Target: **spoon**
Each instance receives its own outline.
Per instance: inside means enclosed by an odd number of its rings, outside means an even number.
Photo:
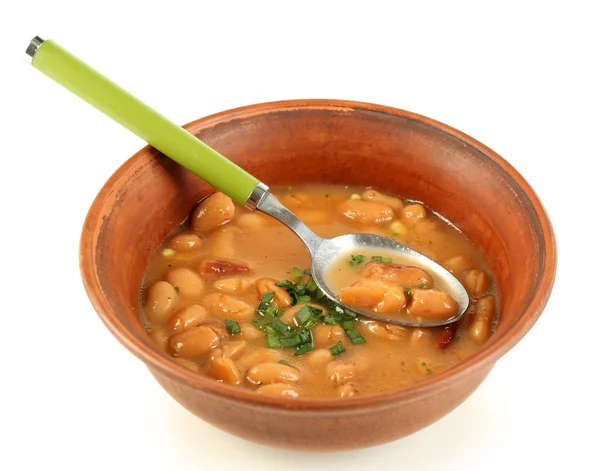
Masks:
[[[465,312],[469,303],[469,297],[463,285],[448,271],[431,259],[411,248],[385,237],[369,234],[348,234],[329,239],[320,238],[270,193],[269,187],[205,144],[193,135],[157,112],[96,71],[51,40],[46,40],[35,36],[26,50],[26,59],[37,69],[140,137],[150,145],[246,207],[266,213],[288,226],[302,241],[310,252],[313,278],[316,284],[327,297],[336,303],[360,315],[387,323],[415,327],[432,327],[450,324],[458,320]],[[455,315],[446,319],[422,319],[390,318],[342,304],[328,285],[326,278],[327,268],[344,256],[367,249],[375,249],[386,254],[392,253],[401,257],[405,264],[421,267],[444,285],[444,290],[456,301],[458,308]]]

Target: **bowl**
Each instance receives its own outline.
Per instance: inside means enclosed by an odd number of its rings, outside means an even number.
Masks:
[[[140,323],[138,297],[143,275],[151,256],[168,234],[185,218],[197,202],[215,189],[149,146],[136,153],[111,176],[93,202],[86,219],[80,242],[80,267],[85,288],[91,302],[102,321],[122,345],[142,361],[163,388],[184,407],[203,420],[234,435],[271,446],[314,451],[332,451],[368,447],[399,439],[430,425],[460,405],[482,383],[498,359],[515,346],[532,327],[546,305],[553,286],[556,267],[556,242],[546,210],[529,184],[510,164],[480,142],[446,125],[410,112],[374,104],[331,100],[293,100],[247,106],[199,119],[185,126],[187,130],[269,185],[320,182],[363,185],[423,201],[449,219],[483,251],[496,279],[501,309],[497,330],[476,354],[462,363],[423,382],[398,390],[341,399],[296,398],[292,399],[269,397],[209,379],[179,365],[158,349]]]

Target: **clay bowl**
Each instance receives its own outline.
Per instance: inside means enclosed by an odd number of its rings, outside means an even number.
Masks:
[[[153,252],[165,237],[184,219],[195,203],[214,189],[152,148],[146,146],[119,168],[99,192],[85,221],[80,248],[80,265],[85,288],[98,315],[116,338],[146,365],[162,387],[178,402],[200,418],[229,433],[263,444],[300,450],[327,451],[367,447],[405,437],[433,423],[457,407],[481,384],[496,362],[529,331],[545,307],[553,285],[556,266],[555,240],[550,221],[539,199],[524,178],[500,156],[472,138],[439,122],[405,111],[371,104],[329,100],[300,100],[260,104],[227,111],[192,122],[184,127],[269,185],[317,182],[370,185],[380,190],[422,200],[456,224],[484,253],[497,281],[502,312],[497,330],[477,354],[463,363],[424,382],[405,389],[344,399],[287,399],[262,396],[246,390],[214,382],[175,363],[155,347],[138,319],[138,296],[144,270]]]

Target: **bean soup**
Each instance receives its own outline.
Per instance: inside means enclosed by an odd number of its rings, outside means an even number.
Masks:
[[[285,226],[269,216],[246,209],[218,191],[201,201],[182,225],[168,237],[151,260],[144,279],[140,297],[142,322],[161,350],[185,366],[216,381],[270,395],[297,397],[345,397],[400,388],[422,381],[467,359],[492,335],[498,311],[495,283],[482,253],[450,223],[420,202],[398,198],[369,188],[337,185],[305,185],[273,188],[272,193],[322,238],[355,232],[372,233],[392,238],[417,250],[440,263],[461,281],[471,297],[468,311],[458,322],[443,328],[408,328],[363,318],[325,298],[311,278],[309,255],[301,241]],[[451,317],[457,305],[431,275],[418,267],[407,266],[388,254],[366,252],[348,254],[328,270],[328,277],[343,303],[381,313],[400,312],[431,318]]]

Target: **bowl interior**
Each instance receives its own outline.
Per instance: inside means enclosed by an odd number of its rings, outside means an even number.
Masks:
[[[264,104],[223,113],[196,121],[185,128],[269,185],[321,182],[368,185],[383,191],[423,201],[452,222],[484,251],[497,282],[502,315],[496,332],[479,355],[499,357],[520,339],[534,323],[546,303],[554,277],[554,241],[551,228],[544,211],[536,196],[519,174],[496,154],[468,136],[439,123],[408,112],[367,104],[313,100]],[[214,190],[202,180],[151,148],[145,148],[124,164],[106,184],[90,211],[82,237],[81,258],[84,281],[91,299],[107,326],[131,350],[145,360],[147,351],[157,350],[139,322],[138,305],[139,289],[146,266],[153,252],[162,241],[186,216],[199,199]]]

